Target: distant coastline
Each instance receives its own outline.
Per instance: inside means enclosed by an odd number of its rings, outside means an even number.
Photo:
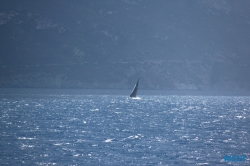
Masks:
[[[41,88],[0,88],[0,95],[11,94],[51,94],[72,95],[125,95],[129,96],[131,92],[131,90],[125,89],[69,89]],[[147,95],[152,96],[166,96],[170,95],[189,96],[250,96],[250,91],[211,91],[191,90],[139,90],[138,92],[138,96],[143,96]]]

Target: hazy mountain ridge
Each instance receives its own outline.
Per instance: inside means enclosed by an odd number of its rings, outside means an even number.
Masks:
[[[8,74],[5,79],[1,79],[0,83],[1,87],[18,87],[41,88],[113,88],[120,89],[118,88],[126,89],[131,88],[138,77],[141,76],[141,83],[140,87],[143,89],[178,89],[201,90],[242,90],[250,88],[248,86],[244,87],[244,84],[240,86],[239,83],[234,81],[237,76],[235,72],[227,75],[219,73],[217,68],[222,68],[219,70],[226,70],[231,68],[226,64],[220,63],[214,67],[209,65],[205,66],[200,62],[192,61],[185,61],[187,62],[179,61],[142,61],[140,62],[108,62],[104,64],[94,63],[77,64],[67,65],[57,65],[30,67],[29,66],[12,68],[11,69],[18,70],[19,74]],[[8,70],[8,66],[4,69]]]
[[[3,1],[0,10],[1,55],[0,87],[26,87],[49,88],[118,88],[127,89],[132,87],[139,75],[141,79],[141,89],[182,89],[205,90],[250,90],[249,77],[250,61],[248,57],[250,51],[249,47],[250,39],[250,21],[248,17],[250,9],[249,2],[244,0],[239,3],[233,1],[217,0],[181,1],[158,1],[152,4],[152,1],[125,1],[100,1],[96,2],[90,1],[81,2],[77,1],[32,1],[26,0],[21,2],[17,1]]]

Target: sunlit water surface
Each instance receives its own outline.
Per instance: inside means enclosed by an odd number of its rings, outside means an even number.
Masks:
[[[122,95],[92,95],[33,94],[8,95],[3,93],[0,97],[0,163],[4,165],[220,165],[235,164],[224,161],[224,155],[246,155],[246,161],[236,164],[249,165],[250,149],[250,97],[200,96],[140,96],[141,100],[134,100]]]

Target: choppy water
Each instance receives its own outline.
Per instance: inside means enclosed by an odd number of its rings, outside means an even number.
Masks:
[[[200,96],[140,96],[142,100],[134,100],[122,95],[84,95],[38,94],[34,95],[30,94],[14,95],[1,94],[0,99],[0,164],[5,165],[221,165],[234,164],[223,160],[225,155],[246,155],[246,161],[235,164],[250,165],[250,97]]]

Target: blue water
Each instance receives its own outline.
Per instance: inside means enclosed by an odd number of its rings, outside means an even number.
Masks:
[[[250,97],[242,96],[153,96],[141,95],[141,100],[133,100],[124,95],[108,95],[54,94],[15,94],[0,94],[0,165],[232,165],[236,164],[243,165],[250,165]],[[244,155],[247,159],[243,162],[234,163],[224,161],[224,157],[230,155]]]

